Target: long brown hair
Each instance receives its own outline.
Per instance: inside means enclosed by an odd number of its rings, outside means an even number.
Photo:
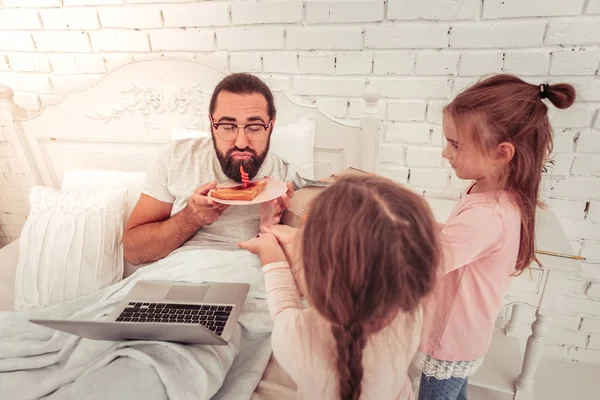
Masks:
[[[455,125],[460,137],[472,143],[483,153],[493,152],[501,142],[511,143],[515,149],[515,154],[498,179],[497,187],[512,194],[521,215],[521,227],[520,244],[516,267],[519,274],[534,260],[538,262],[535,254],[535,208],[543,205],[539,197],[539,191],[543,167],[553,149],[553,132],[547,115],[548,109],[542,99],[546,98],[555,106],[561,109],[569,108],[575,100],[575,90],[570,84],[536,85],[530,84],[512,75],[500,74],[486,79],[460,93],[445,109]]]
[[[414,313],[420,301],[432,288],[440,256],[438,229],[430,209],[423,198],[387,179],[376,177],[351,176],[342,178],[316,198],[311,205],[304,229],[301,246],[308,302],[332,325],[332,333],[337,342],[337,368],[339,375],[341,400],[359,399],[363,374],[362,353],[369,337],[387,325],[399,312]]]

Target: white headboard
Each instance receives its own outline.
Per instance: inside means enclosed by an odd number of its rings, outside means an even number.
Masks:
[[[69,170],[86,168],[134,171],[145,171],[157,151],[170,139],[171,128],[195,128],[209,131],[208,108],[210,96],[215,86],[227,74],[192,60],[157,59],[134,62],[114,70],[89,88],[67,93],[59,103],[46,107],[33,117],[23,118],[22,112],[10,112],[11,91],[4,88],[0,93],[4,93],[3,116],[13,118],[16,137],[22,144],[21,154],[29,164],[35,183],[58,188],[64,173]],[[377,109],[378,95],[370,85],[365,90],[365,114],[359,124],[347,124],[326,115],[312,105],[299,104],[282,92],[274,91],[277,110],[277,126],[285,125],[308,116],[314,117],[316,122],[315,146],[314,151],[315,177],[320,178],[349,166],[375,171],[380,128],[380,119]]]

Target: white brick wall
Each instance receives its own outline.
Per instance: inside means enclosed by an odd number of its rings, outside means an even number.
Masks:
[[[385,124],[380,151],[379,173],[406,185],[425,196],[458,199],[468,183],[457,178],[442,159],[442,110],[455,94],[489,73],[512,72],[533,83],[567,81],[579,91],[576,104],[568,110],[549,109],[555,133],[555,165],[544,178],[544,192],[549,205],[558,214],[576,254],[586,257],[581,275],[568,283],[555,318],[547,354],[579,361],[600,363],[600,74],[600,0],[343,0],[259,0],[185,1],[181,0],[0,0],[0,81],[16,90],[15,98],[31,115],[45,105],[56,103],[63,91],[87,86],[119,66],[134,60],[167,56],[195,59],[226,71],[254,71],[274,88],[289,89],[301,101],[314,104],[336,118],[357,120],[364,108],[361,98],[367,81],[377,86],[382,96],[379,108]],[[28,213],[25,193],[32,182],[16,159],[14,147],[0,129],[0,246],[16,238]]]
[[[466,76],[481,76],[486,74],[502,72],[503,64],[503,53],[499,52],[468,52],[461,55],[459,75]]]
[[[294,73],[298,71],[298,57],[297,53],[286,53],[282,52],[278,53],[272,52],[274,53],[263,53],[263,70],[267,72]]]
[[[336,54],[335,67],[336,73],[342,75],[352,75],[369,74],[372,72],[373,64],[373,54],[369,52],[346,52]]]
[[[600,222],[600,202],[596,201],[591,201],[589,205],[589,209],[587,213],[587,219],[594,222]]]
[[[210,51],[215,49],[215,42],[214,33],[211,31],[200,30],[191,28],[184,31],[179,29],[168,29],[154,30],[149,32],[150,41],[150,45],[153,51],[167,51],[172,50],[195,51],[201,52],[204,51]],[[143,41],[140,38],[140,43]]]
[[[104,59],[101,55],[87,54],[85,55],[59,55],[51,56],[50,60],[54,74],[58,75],[81,74],[85,74],[102,73],[106,72],[106,68]]]
[[[61,7],[61,0],[29,0],[25,2],[21,0],[3,0],[2,3],[5,7],[30,7],[34,8],[41,7],[39,8],[46,7]],[[65,6],[69,0],[65,0]]]
[[[370,80],[377,88],[382,96],[394,98],[413,99],[422,99],[431,98],[438,99],[447,97],[449,93],[450,81],[445,78],[421,78],[403,77],[401,78],[374,78]]]
[[[384,0],[367,0],[369,1],[347,2],[308,2],[306,6],[306,20],[308,24],[329,23],[360,22],[373,22],[382,21],[384,16]]]
[[[374,58],[374,73],[380,75],[390,75],[394,74],[403,75],[411,75],[414,69],[415,54],[411,52],[397,52],[389,53],[385,53],[375,53]]]
[[[231,4],[231,10],[232,22],[236,25],[255,24],[278,23],[290,23],[301,22],[303,15],[303,7],[301,1],[283,2],[262,2],[248,1],[246,2],[239,2]]]
[[[429,52],[425,51],[417,53],[416,60],[415,71],[417,75],[457,75],[460,54],[456,52],[437,51]]]
[[[82,53],[89,52],[91,49],[88,34],[84,31],[43,31],[39,32],[33,32],[32,36],[35,42],[37,50],[41,52],[69,52]],[[99,34],[103,32],[93,32]]]
[[[589,0],[588,5],[586,11],[586,13],[591,14],[600,14],[600,0]]]
[[[577,145],[577,151],[581,153],[600,153],[600,144],[597,135],[597,130],[596,133],[592,132],[581,133],[578,138]]]
[[[409,147],[407,150],[407,157],[406,161],[408,166],[415,167],[440,167],[442,164],[442,158],[441,153],[438,149],[419,147]]]
[[[36,11],[29,9],[11,9],[7,8],[5,9],[0,9],[0,29],[5,30],[36,30],[42,27]]]
[[[489,19],[496,18],[523,17],[552,16],[558,16],[579,15],[583,9],[584,0],[571,0],[567,1],[561,0],[529,0],[525,1],[515,0],[486,0],[484,3],[483,14],[483,18]]]
[[[97,12],[95,9],[86,7],[75,7],[71,8],[63,8],[65,9],[53,8],[45,9],[38,11],[43,22],[44,29],[51,30],[86,29],[96,29],[100,28],[100,24]]]
[[[427,1],[397,0],[395,1],[390,1],[388,7],[388,13],[387,17],[392,20],[416,20],[420,19],[439,20],[450,20],[475,19],[476,15],[480,7],[480,2],[477,0],[437,0]]]
[[[7,55],[8,62],[11,70],[15,72],[37,72],[50,73],[51,69],[48,56],[43,54],[14,53]]]
[[[99,7],[98,14],[102,28],[119,28],[142,29],[160,28],[162,26],[161,15],[161,7],[154,5],[137,5],[133,6],[119,6]]]
[[[582,18],[563,20],[556,20],[550,21],[545,37],[545,45],[582,45],[589,44],[596,45],[600,39],[600,16],[581,19]]]
[[[349,78],[337,78],[315,77],[298,76],[294,78],[294,88],[296,93],[303,95],[312,95],[316,96],[321,95],[328,95],[351,97],[361,97],[364,91],[365,83],[364,77],[355,79]]]
[[[373,49],[387,49],[410,48],[445,48],[448,44],[448,31],[451,25],[442,23],[420,23],[403,25],[368,27],[365,34],[365,47]]]
[[[518,75],[546,75],[549,67],[550,56],[548,52],[535,52],[529,51],[525,52],[519,51],[521,52],[507,52],[505,55],[504,71],[510,73]]]
[[[409,101],[411,100],[404,101],[389,101],[387,104],[387,119],[397,121],[423,121],[426,112],[427,104],[423,101]]]
[[[262,60],[260,54],[254,53],[246,54],[248,53],[235,53],[230,55],[230,68],[232,72],[261,72],[262,68]]]
[[[223,26],[229,25],[229,17],[228,4],[224,3],[207,3],[203,2],[190,4],[182,8],[180,4],[164,5],[161,7],[164,20],[164,27],[169,28],[194,27]]]
[[[302,54],[299,55],[299,70],[305,73],[324,74],[334,74],[335,70],[335,55],[332,53],[316,53],[312,53]]]
[[[552,66],[550,72],[551,75],[594,75],[598,69],[600,62],[600,49],[596,48],[580,48],[576,50],[560,50],[552,53]]]
[[[425,124],[409,123],[397,123],[393,124],[388,124],[385,135],[385,141],[395,143],[429,144],[430,129],[429,126]]]
[[[284,49],[284,30],[280,28],[264,29],[266,28],[223,28],[217,30],[216,34],[217,38],[217,44],[219,49],[230,50],[251,50],[274,49]]]
[[[489,48],[506,47],[511,48],[536,47],[540,46],[546,23],[542,21],[528,22],[503,22],[480,23],[476,24],[468,23],[457,23],[452,25],[452,30],[450,38],[450,47],[455,48]]]
[[[93,50],[96,52],[114,52],[112,51],[123,52],[148,51],[150,50],[150,46],[148,38],[148,33],[133,30],[129,31],[119,30],[110,30],[93,31],[89,32]]]
[[[0,51],[34,51],[35,47],[30,32],[24,31],[0,31]]]
[[[358,27],[346,28],[339,28],[335,27],[329,28],[310,28],[291,28],[287,29],[287,37],[286,44],[288,48],[293,49],[305,50],[322,49],[337,49],[344,50],[361,49],[363,45],[363,37],[362,28]]]

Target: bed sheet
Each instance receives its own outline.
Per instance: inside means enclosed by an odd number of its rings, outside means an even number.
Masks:
[[[290,400],[297,399],[296,388],[294,382],[281,367],[274,357],[272,356],[262,378],[252,397],[252,400]],[[0,249],[0,311],[12,311],[14,300],[14,281],[19,252],[18,245],[18,240]]]
[[[18,260],[18,241],[14,241],[0,249],[0,311],[12,311],[14,302],[14,287],[16,268]]]

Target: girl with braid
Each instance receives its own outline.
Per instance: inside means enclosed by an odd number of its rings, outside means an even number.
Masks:
[[[425,199],[383,177],[342,177],[313,201],[304,226],[299,231],[282,225],[265,228],[258,237],[238,245],[260,257],[263,267],[269,307],[274,323],[272,342],[274,356],[296,383],[300,398],[313,400],[414,399],[407,370],[418,348],[422,321],[421,300],[432,288],[440,258],[437,226]],[[311,307],[303,309],[298,288],[302,291]]]

